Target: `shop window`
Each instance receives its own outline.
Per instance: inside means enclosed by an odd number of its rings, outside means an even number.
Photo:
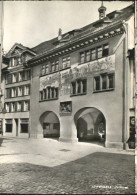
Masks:
[[[11,133],[12,131],[12,124],[6,124],[6,131],[7,133]]]
[[[71,95],[73,95],[86,94],[87,88],[87,80],[85,79],[81,80],[83,79],[78,79],[80,80],[77,80],[71,83]]]
[[[94,77],[94,91],[101,91],[114,89],[114,73],[109,74],[105,73],[107,74],[103,74],[99,76]]]
[[[6,124],[5,123],[6,127],[6,131],[7,133],[11,133],[12,131],[12,119],[7,119],[5,120]]]
[[[29,124],[27,123],[25,123],[21,122],[20,127],[21,127],[20,130],[21,128],[21,133],[28,133],[28,129],[29,129],[28,126],[29,128]]]

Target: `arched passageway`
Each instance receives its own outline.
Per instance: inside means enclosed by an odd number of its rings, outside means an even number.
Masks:
[[[51,111],[46,111],[48,112],[43,113],[40,118],[40,122],[42,126],[43,130],[43,137],[55,138],[59,138],[60,136],[60,123],[58,117],[55,113]]]
[[[92,141],[105,142],[106,132],[106,121],[104,115],[103,116],[102,112],[95,108],[91,107],[92,108],[83,108],[76,112],[75,116],[74,114],[74,119],[77,130],[77,136],[79,141]]]

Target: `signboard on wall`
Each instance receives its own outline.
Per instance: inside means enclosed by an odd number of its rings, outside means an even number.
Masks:
[[[67,101],[65,102],[60,102],[60,114],[62,115],[71,114],[72,112],[72,101]]]

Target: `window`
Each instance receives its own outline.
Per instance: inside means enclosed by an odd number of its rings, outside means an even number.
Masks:
[[[62,59],[63,69],[69,67],[70,67],[70,56],[66,56],[68,57],[65,57]]]
[[[23,111],[29,111],[29,101],[24,101]]]
[[[15,112],[15,102],[12,102],[11,105],[11,112]]]
[[[108,56],[109,52],[109,46],[110,45],[107,44],[103,45],[103,55],[102,53],[103,57]]]
[[[44,91],[40,91],[40,99],[41,101],[44,100],[57,99],[58,97],[58,88],[52,87],[48,87],[45,89],[42,90]]]
[[[29,95],[30,93],[30,87],[31,86],[27,85],[25,86],[24,87],[24,95]]]
[[[44,75],[49,73],[49,65],[47,64],[43,64],[45,65],[42,65],[41,71],[41,75]]]
[[[17,109],[18,113],[20,110],[21,112],[22,104],[21,102],[17,102]]]
[[[51,72],[54,72],[58,70],[59,68],[59,61],[57,60],[51,63]]]
[[[22,124],[21,122],[20,126],[21,124],[21,133],[28,133],[28,124]]]
[[[18,82],[17,81],[17,74],[15,73],[13,74],[12,75],[12,83]]]
[[[95,48],[91,50],[91,60],[95,60],[97,56],[96,55],[96,49]]]
[[[30,78],[30,70],[27,70],[23,71],[22,76],[24,81],[25,80],[29,80]]]
[[[92,48],[91,50],[85,51],[80,53],[80,63],[83,63],[91,61],[102,58],[103,57],[108,56],[109,54],[109,45],[107,44],[103,44],[105,45],[102,45],[96,48]]]
[[[90,60],[90,51],[86,51],[85,54],[86,54],[85,59],[86,62],[89,62]]]
[[[6,112],[10,112],[10,104],[9,103],[5,103],[5,106]]]
[[[107,75],[101,75],[102,81],[102,89],[107,89]]]
[[[21,86],[17,88],[17,92],[18,96],[22,96],[23,95],[22,90],[23,92],[22,87],[23,86]]]
[[[27,119],[21,119],[20,126],[21,126],[20,130],[21,128],[21,133],[28,133],[29,125],[29,119],[25,118]]]
[[[11,88],[11,97],[16,97],[17,93],[15,92],[17,91],[16,88]]]
[[[12,82],[12,76],[13,75],[9,74],[6,76],[6,84],[11,84]]]
[[[108,87],[109,89],[113,89],[114,87],[114,74],[109,74],[108,77]]]
[[[11,58],[11,66],[13,67],[15,65],[14,62],[14,58]]]
[[[98,91],[109,90],[114,89],[114,73],[106,74],[108,73],[104,74],[103,74],[99,76],[94,77],[94,91]]]
[[[94,78],[95,84],[94,89],[95,91],[100,90],[100,76]]]
[[[5,120],[6,124],[5,123],[6,127],[6,131],[7,133],[11,133],[12,131],[12,119],[7,119]]]
[[[98,60],[100,58],[102,58],[102,47],[101,46],[97,48],[97,56]]]
[[[85,53],[83,52],[81,53],[80,54],[80,63],[84,63],[85,61]]]
[[[45,99],[43,97],[43,91],[40,91],[40,100],[41,100]]]
[[[71,93],[72,95],[85,94],[87,90],[87,80],[85,79],[81,80],[83,79],[80,79],[71,83]]]
[[[22,81],[23,76],[23,72],[19,72],[18,75],[18,80],[19,82]]]
[[[10,98],[11,96],[11,88],[7,88],[6,91],[6,98]]]

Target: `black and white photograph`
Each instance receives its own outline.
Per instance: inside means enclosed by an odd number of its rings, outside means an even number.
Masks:
[[[137,6],[135,1],[95,1],[65,0],[60,1],[56,0],[46,1],[10,1],[6,0],[0,2],[0,95],[0,194],[132,194],[137,193],[137,165],[136,132],[137,110],[137,38],[136,12]]]

